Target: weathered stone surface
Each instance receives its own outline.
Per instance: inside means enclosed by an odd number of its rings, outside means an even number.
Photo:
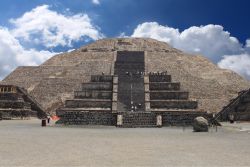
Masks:
[[[68,53],[63,53],[53,57],[40,66],[34,67],[19,67],[2,81],[3,84],[11,84],[24,87],[48,112],[54,112],[58,107],[62,105],[65,100],[74,96],[73,91],[78,89],[82,84],[91,80],[90,75],[101,74],[114,74],[114,63],[116,60],[117,51],[145,51],[145,72],[167,71],[172,76],[171,80],[174,82],[181,82],[181,88],[190,92],[189,97],[198,100],[200,108],[206,111],[213,111],[218,112],[231,98],[236,97],[238,92],[242,90],[250,88],[250,83],[232,71],[226,70],[222,70],[203,56],[193,55],[187,54],[171,47],[166,43],[157,41],[152,39],[134,38],[123,38],[119,39],[107,39],[99,40],[91,44]],[[179,87],[178,84],[168,86],[170,90],[174,90]],[[150,87],[157,87],[155,84]]]
[[[122,115],[122,123],[121,127],[156,127],[157,125],[157,121],[156,114],[151,112],[123,112],[118,114]]]
[[[236,121],[250,121],[250,89],[242,91],[241,91],[237,97],[229,101],[231,102],[221,110],[215,117],[217,119],[219,119],[223,121],[228,121],[230,120],[230,116],[233,116],[233,120]]]
[[[46,115],[45,113],[39,104],[29,95],[27,93],[24,89],[13,85],[0,85],[0,111],[1,117],[2,119],[25,118],[32,116],[37,116],[40,118]]]
[[[106,111],[96,110],[98,111],[68,111],[62,114],[61,115],[59,111],[58,115],[62,118],[56,123],[60,124],[71,125],[103,125],[110,126],[115,124],[114,117],[114,116],[109,110],[108,112]]]
[[[194,132],[206,132],[208,131],[208,127],[209,125],[207,120],[203,117],[196,117],[194,120],[193,124],[193,128]]]

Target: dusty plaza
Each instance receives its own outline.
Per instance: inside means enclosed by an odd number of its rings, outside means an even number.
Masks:
[[[154,128],[121,128],[96,126],[94,127],[86,126],[82,127],[60,126],[55,126],[51,122],[51,126],[43,127],[40,126],[40,120],[24,120],[0,121],[0,166],[6,167],[19,166],[63,166],[67,167],[72,166],[153,166],[205,166],[209,167],[226,166],[250,166],[250,123],[242,123],[226,124],[222,127],[218,127],[217,132],[215,128],[210,128],[209,132],[198,133],[194,133],[191,128],[174,127]]]

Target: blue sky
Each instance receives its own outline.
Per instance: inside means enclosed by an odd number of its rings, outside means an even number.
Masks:
[[[62,1],[56,0],[11,0],[1,0],[0,9],[0,79],[4,77],[19,65],[38,65],[55,54],[77,48],[95,40],[107,37],[121,37],[125,36],[142,37],[148,37],[167,42],[174,47],[190,53],[204,55],[220,67],[230,69],[238,73],[244,77],[250,80],[250,39],[250,24],[249,20],[250,12],[249,8],[250,1],[246,0],[211,0],[207,1],[195,0],[66,0]]]

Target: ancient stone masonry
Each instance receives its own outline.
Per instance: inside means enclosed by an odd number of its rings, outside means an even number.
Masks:
[[[93,75],[90,82],[82,84],[82,89],[74,92],[74,99],[65,101],[64,107],[57,110],[57,115],[61,118],[59,123],[74,125],[111,125],[121,127],[153,127],[170,126],[174,125],[181,126],[191,125],[195,117],[200,116],[208,117],[208,114],[198,109],[198,101],[189,99],[189,92],[180,89],[180,83],[176,82],[172,82],[171,76],[166,72],[145,73],[144,52],[138,51],[123,51],[117,52],[117,56],[113,75]]]
[[[250,89],[242,91],[240,91],[238,96],[230,101],[228,105],[223,108],[216,116],[216,118],[222,121],[228,121],[230,118],[236,121],[250,121]]]
[[[168,75],[167,72],[157,73],[151,73],[150,72],[148,76],[144,76],[145,84],[145,90],[146,98],[145,100],[147,105],[147,110],[152,112],[156,114],[157,116],[161,118],[162,122],[161,121],[162,126],[179,125],[183,126],[192,124],[195,117],[200,116],[204,116],[208,117],[210,115],[198,109],[198,104],[197,100],[189,100],[189,92],[181,90],[179,82],[172,82],[171,75]]]
[[[121,92],[126,92],[130,85],[130,82],[133,82],[133,86],[143,89],[143,82],[138,72],[153,72],[162,71],[160,72],[168,71],[172,76],[171,80],[174,82],[181,82],[182,89],[190,91],[188,95],[191,99],[197,99],[200,110],[218,113],[229,100],[236,97],[238,92],[250,88],[250,82],[246,80],[230,70],[221,69],[204,57],[199,55],[191,55],[178,50],[165,43],[153,39],[143,38],[114,38],[112,39],[101,39],[73,51],[56,55],[51,58],[39,66],[18,67],[0,83],[2,84],[13,85],[25,88],[29,94],[33,96],[41,106],[45,109],[47,113],[54,114],[57,108],[61,107],[66,99],[74,98],[74,90],[79,90],[82,83],[86,83],[90,81],[90,75],[99,75],[103,73],[106,75],[115,75],[119,73],[118,81],[121,82],[118,86]],[[123,101],[121,94],[118,94],[118,106],[119,110],[125,107],[129,107],[130,97],[128,93],[124,96],[127,102]],[[143,108],[144,106],[142,91],[137,92],[139,93],[134,92],[134,97],[139,96],[140,101],[133,101],[136,103],[141,103]],[[130,73],[121,75],[122,69]],[[166,87],[169,85],[164,83],[161,86]],[[157,93],[152,93],[152,98]],[[130,76],[131,72],[134,72],[134,75]],[[120,84],[124,84],[124,90],[122,87]],[[186,96],[187,94],[182,93],[182,96]],[[170,96],[175,96],[173,92]],[[156,103],[151,105],[158,105]],[[135,67],[135,70],[131,70]]]
[[[91,82],[82,84],[81,90],[75,91],[74,94],[74,99],[65,101],[65,106],[57,110],[57,115],[61,118],[58,123],[73,125],[112,125],[114,124],[112,112],[112,102],[113,76],[109,75],[92,75],[91,78]]]
[[[60,122],[67,124],[85,124],[112,125],[122,127],[156,127],[176,125],[190,125],[195,117],[200,116],[207,117],[206,110],[210,113],[218,113],[229,100],[236,97],[239,91],[250,88],[250,82],[230,70],[221,69],[204,57],[199,55],[191,55],[183,52],[172,47],[166,43],[152,39],[144,38],[116,38],[112,39],[102,39],[68,53],[57,54],[39,66],[27,67],[19,67],[4,79],[0,84],[11,85],[16,85],[20,90],[23,95],[24,101],[31,103],[31,109],[44,116],[44,110],[48,114],[53,114],[57,113],[61,118]],[[238,110],[243,110],[240,106]]]
[[[4,119],[19,119],[28,118],[31,116],[36,116],[40,117],[45,116],[45,115],[44,111],[39,108],[38,103],[35,103],[34,99],[31,98],[23,89],[16,86],[10,85],[0,85],[0,114],[3,120]]]

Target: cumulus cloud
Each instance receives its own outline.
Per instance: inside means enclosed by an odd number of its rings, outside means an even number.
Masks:
[[[86,40],[91,39],[96,40],[102,38],[103,36],[99,31],[97,27],[92,24],[91,20],[87,14],[82,13],[74,15],[64,15],[52,10],[50,10],[48,5],[43,5],[35,8],[25,13],[21,17],[14,19],[9,20],[15,26],[11,33],[16,37],[29,42],[33,41],[37,44],[41,44],[47,47],[55,47],[59,45],[64,46],[71,46],[73,41],[78,41],[86,39]]]
[[[224,57],[218,64],[219,67],[227,69],[230,69],[236,72],[249,79],[250,81],[250,55],[248,54],[239,54],[241,55],[236,55],[224,56]]]
[[[228,31],[225,31],[223,27],[219,25],[213,25],[213,24],[202,26],[193,26],[181,32],[179,29],[161,25],[156,22],[146,22],[138,25],[135,29],[131,37],[145,37],[152,38],[169,43],[171,45],[176,48],[184,51],[190,53],[197,54],[201,54],[207,57],[215,63],[219,63],[219,67],[233,70],[238,73],[247,78],[250,78],[249,67],[250,40],[246,40],[246,45],[244,46],[239,42],[237,38],[233,37]],[[248,63],[244,63],[243,59],[247,59],[244,61],[248,61]]]
[[[10,29],[5,27],[0,27],[0,79],[4,78],[4,77],[18,66],[25,65],[38,65],[45,61],[53,55],[58,54],[47,50],[38,50],[27,46],[36,46],[48,48],[53,48],[59,46],[65,46],[70,47],[73,42],[81,41],[82,40],[87,41],[91,39],[96,40],[104,36],[99,32],[99,28],[94,25],[93,24],[87,14],[81,13],[73,15],[68,11],[63,14],[57,12],[50,9],[49,5],[43,5],[35,8],[23,14],[20,18],[10,19],[10,23],[14,26]],[[27,47],[25,47],[21,44],[25,43]]]
[[[92,0],[92,3],[98,5],[100,4],[100,1],[98,0]]]
[[[0,28],[0,79],[4,77],[5,77],[5,75],[9,73],[15,68],[18,66],[23,65],[38,65],[49,58],[56,53],[43,50],[39,51],[38,51],[34,49],[25,49],[15,37],[11,34],[7,28],[1,27]]]
[[[238,54],[242,52],[242,46],[237,39],[237,38],[230,36],[230,33],[224,30],[222,26],[218,25],[209,25],[197,27],[195,26],[189,28],[181,32],[177,29],[171,27],[159,25],[157,22],[147,22],[137,26],[132,35],[132,37],[147,37],[152,38],[169,43],[172,46],[187,52],[197,54],[203,54],[208,57],[215,62],[218,62],[224,55],[233,54]]]

